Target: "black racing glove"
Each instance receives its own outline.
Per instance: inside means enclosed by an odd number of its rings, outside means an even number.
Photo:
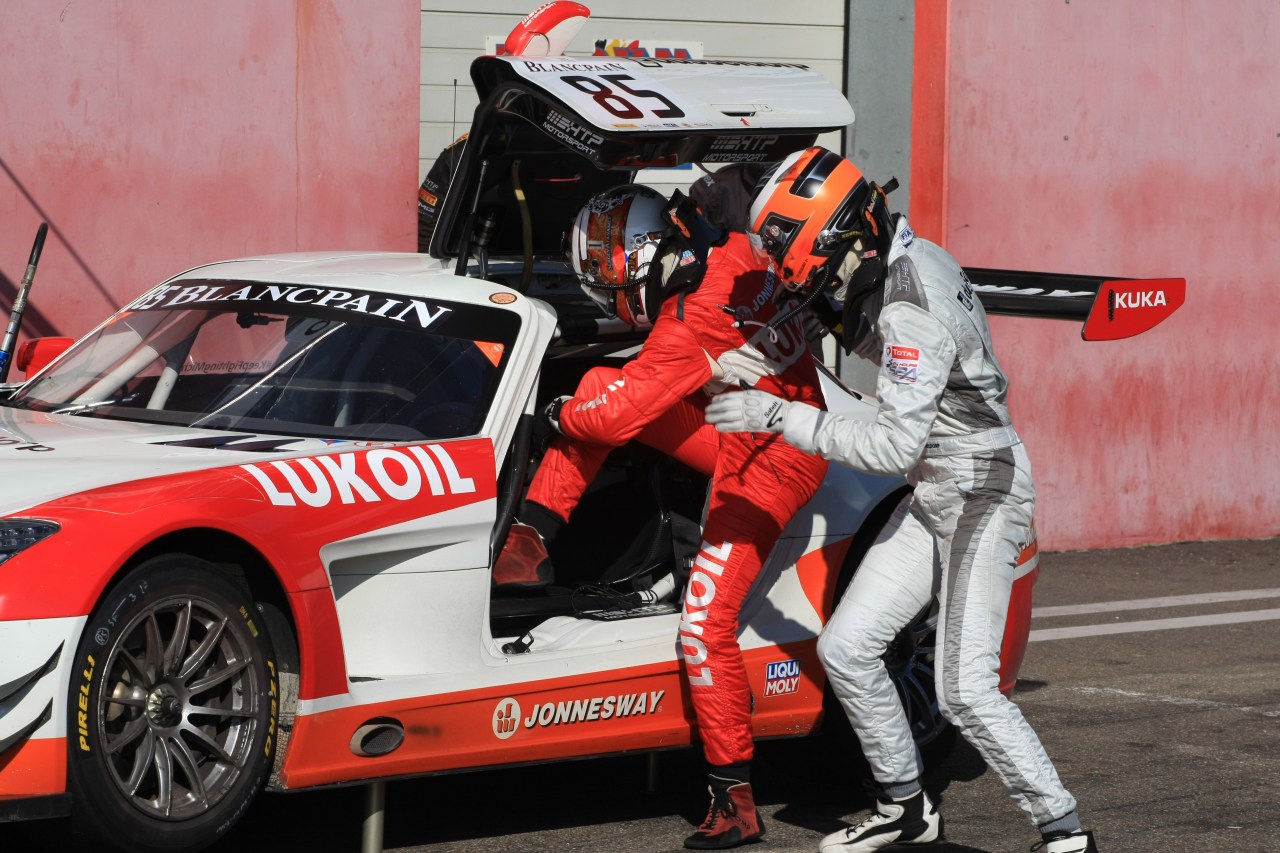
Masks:
[[[560,412],[565,402],[570,398],[566,396],[561,396],[550,401],[537,411],[533,418],[532,433],[532,450],[536,457],[544,456],[549,446],[561,433],[559,418]]]
[[[568,395],[558,397],[548,402],[542,410],[540,420],[547,424],[556,434],[563,434],[560,424],[560,412],[566,402],[571,399]]]

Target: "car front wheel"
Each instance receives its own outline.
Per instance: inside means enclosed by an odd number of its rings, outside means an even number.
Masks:
[[[894,684],[911,728],[913,740],[928,765],[946,757],[955,744],[956,731],[942,714],[936,694],[935,679],[937,605],[935,601],[929,607],[899,633],[883,657],[886,668]]]
[[[937,605],[935,600],[902,629],[891,643],[882,658],[902,704],[915,744],[927,766],[945,760],[956,743],[957,732],[941,712],[936,694],[935,681]],[[900,502],[908,493],[904,490],[884,501],[871,512],[844,561],[834,600],[839,602],[866,554]],[[860,755],[861,751],[844,711],[828,683],[824,693],[825,731]]]
[[[73,824],[79,833],[119,848],[146,853],[201,849],[219,839],[242,816],[267,779],[274,754],[278,708],[277,676],[271,641],[249,594],[215,565],[191,556],[175,554],[154,558],[138,566],[106,595],[90,617],[77,652],[77,665],[70,689],[68,726],[69,786],[73,799]]]

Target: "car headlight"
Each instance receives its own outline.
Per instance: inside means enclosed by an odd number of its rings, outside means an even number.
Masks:
[[[20,520],[11,519],[0,521],[0,564],[29,547],[55,533],[60,529],[59,525],[48,521],[24,519]]]

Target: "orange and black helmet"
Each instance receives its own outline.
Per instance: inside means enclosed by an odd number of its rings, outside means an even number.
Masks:
[[[813,283],[815,274],[829,261],[854,248],[863,261],[878,257],[882,266],[892,238],[892,226],[881,188],[865,180],[860,170],[849,160],[827,149],[815,146],[789,155],[763,181],[751,207],[751,230],[761,238],[764,248],[775,262],[781,279],[793,288],[803,288]]]

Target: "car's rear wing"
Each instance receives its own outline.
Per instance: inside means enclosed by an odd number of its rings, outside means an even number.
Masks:
[[[580,3],[556,0],[527,15],[507,38],[508,55],[476,57],[470,72],[479,101],[457,168],[449,180],[428,251],[435,257],[454,259],[457,274],[466,274],[474,256],[481,277],[487,277],[490,259],[521,261],[523,273],[513,286],[527,292],[537,261],[563,261],[563,237],[572,217],[593,194],[632,180],[637,169],[691,164],[773,162],[815,143],[819,134],[845,128],[855,120],[845,96],[823,76],[804,65],[786,62],[566,56],[562,53],[591,12]],[[1117,339],[1138,334],[1158,324],[1184,302],[1185,282],[1181,279],[1140,280],[967,268],[966,272],[990,314],[1081,320],[1085,340]]]
[[[761,161],[775,159],[743,146],[713,145],[715,136],[752,134],[763,139],[774,134],[803,136],[852,125],[855,116],[848,100],[829,81],[805,65],[787,62],[670,58],[479,56],[472,64],[470,76],[482,101],[501,86],[519,83],[548,100],[557,101],[576,118],[601,135],[609,136],[695,138],[703,156],[683,156],[680,162]],[[587,145],[606,166],[627,165],[608,156],[608,140]]]
[[[1081,332],[1083,340],[1114,340],[1133,336],[1153,328],[1179,308],[1185,300],[1185,280],[1181,278],[1133,279],[976,268],[965,268],[965,273],[978,294],[986,311],[992,314],[1082,321],[1084,325]]]
[[[562,258],[561,234],[579,209],[594,193],[631,180],[639,168],[725,163],[775,162],[814,143],[820,134],[845,128],[854,121],[853,110],[839,89],[809,67],[794,63],[607,57],[528,56],[481,56],[472,61],[471,76],[480,99],[465,146],[441,208],[429,250],[434,257],[457,259],[460,272],[467,257],[524,258],[529,262]]]

